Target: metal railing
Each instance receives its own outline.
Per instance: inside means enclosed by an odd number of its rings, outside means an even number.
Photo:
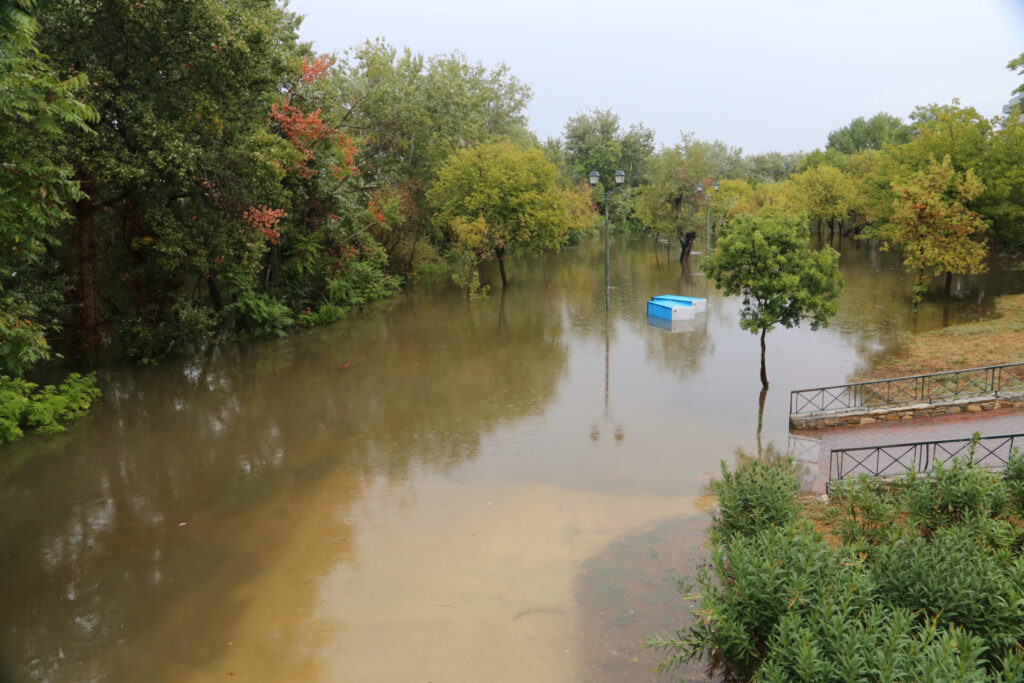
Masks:
[[[937,460],[945,464],[954,458],[961,457],[989,467],[1005,466],[1013,450],[1024,445],[1024,433],[979,438],[975,444],[973,437],[857,448],[832,449],[830,453],[829,483],[862,474],[885,477],[900,476],[912,471],[924,473],[930,470]]]
[[[812,389],[791,391],[790,415],[813,415],[817,413],[945,401],[978,396],[1024,392],[1024,362],[1007,364],[848,384]]]

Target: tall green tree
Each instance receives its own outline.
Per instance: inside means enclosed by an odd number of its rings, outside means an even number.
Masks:
[[[1006,68],[1013,71],[1016,71],[1019,75],[1024,76],[1024,53],[1015,58],[1008,63]],[[1015,93],[1024,93],[1024,82],[1013,91]]]
[[[894,147],[890,150],[892,157],[902,168],[896,171],[906,179],[929,167],[932,158],[941,159],[948,155],[955,170],[960,173],[976,166],[985,153],[992,133],[992,123],[978,112],[975,108],[962,106],[957,98],[948,105],[931,104],[916,107],[910,118],[914,133],[913,139],[905,144]]]
[[[741,328],[760,335],[761,354],[760,377],[763,388],[768,386],[765,358],[765,335],[779,325],[789,329],[806,320],[813,331],[826,326],[836,311],[836,301],[842,289],[842,279],[838,265],[838,253],[829,247],[816,251],[810,250],[806,216],[776,213],[741,216],[731,222],[718,239],[716,250],[704,261],[703,270],[726,295],[741,295],[743,303],[739,320]]]
[[[849,178],[837,168],[823,164],[792,176],[795,198],[800,209],[806,212],[810,220],[815,221],[819,226],[823,223],[829,224],[830,232],[834,232],[836,220],[843,221],[849,215],[853,200],[852,185]]]
[[[83,196],[68,164],[61,163],[61,138],[69,128],[89,135],[89,124],[96,121],[96,112],[79,98],[88,81],[83,73],[62,78],[36,46],[38,26],[31,14],[35,4],[29,0],[0,3],[0,186],[0,375],[20,376],[35,363],[49,357],[50,350],[46,335],[55,331],[60,322],[45,313],[60,302],[59,279],[45,253],[58,245],[58,225],[69,216],[67,208]]]
[[[573,183],[585,181],[592,170],[599,171],[602,189],[612,189],[605,186],[613,177],[616,170],[621,169],[626,173],[626,185],[635,186],[640,184],[646,172],[648,161],[654,150],[654,132],[642,124],[632,124],[627,132],[622,130],[619,116],[610,110],[595,110],[588,114],[580,114],[569,119],[564,127],[562,147],[568,176]]]
[[[718,180],[725,179],[738,179],[745,175],[745,164],[741,148],[730,146],[719,140],[710,141],[698,139],[693,134],[683,134],[680,145],[686,163],[687,175],[698,180],[710,178]]]
[[[483,144],[457,152],[442,167],[437,181],[427,194],[434,211],[434,220],[451,230],[459,245],[472,251],[479,261],[492,255],[498,260],[503,286],[507,286],[504,258],[508,254],[537,252],[564,245],[571,230],[580,229],[592,221],[592,216],[581,213],[576,196],[557,186],[557,171],[538,148],[524,149],[509,142]]]
[[[686,172],[686,160],[682,148],[676,147],[660,149],[650,160],[645,184],[637,190],[633,199],[633,207],[638,219],[658,237],[678,239],[681,248],[680,261],[686,258],[699,229],[702,225],[696,214],[697,208],[696,181],[689,178]]]
[[[804,157],[804,153],[793,153],[785,154],[774,151],[745,156],[742,163],[743,175],[742,179],[754,184],[785,181],[792,174],[797,172],[801,161]]]
[[[391,268],[402,273],[413,270],[418,254],[428,253],[432,242],[442,242],[445,236],[431,233],[430,212],[425,193],[435,180],[443,162],[458,150],[482,142],[507,139],[525,146],[536,142],[527,128],[525,109],[532,96],[531,89],[513,76],[505,64],[490,70],[458,53],[426,57],[408,49],[398,50],[380,39],[359,45],[345,54],[331,74],[335,104],[325,103],[325,111],[337,110],[337,120],[358,146],[357,163],[368,186],[375,188],[375,200],[388,217],[387,225],[374,228],[374,235],[386,249]]]
[[[85,75],[62,76],[37,48],[38,25],[30,13],[35,5],[29,0],[0,2],[0,201],[0,444],[19,439],[26,430],[61,431],[63,423],[82,416],[99,393],[93,376],[83,377],[73,372],[57,386],[42,387],[21,377],[35,365],[52,356],[48,336],[59,330],[60,322],[54,313],[61,308],[60,274],[49,254],[59,245],[57,228],[68,216],[67,207],[83,196],[70,168],[61,162],[61,139],[69,128],[87,133],[97,114],[78,97],[86,83]]]
[[[1024,247],[1024,166],[1021,162],[1024,157],[1024,118],[1006,116],[999,128],[994,130],[983,155],[974,170],[986,189],[971,202],[971,207],[977,211],[982,218],[989,222],[993,238],[1011,249],[1019,250]]]
[[[293,152],[286,141],[268,128],[268,112],[280,98],[281,86],[299,74],[303,51],[297,43],[298,18],[272,0],[217,0],[125,2],[121,0],[54,0],[39,6],[40,42],[61,73],[89,75],[86,101],[100,113],[93,134],[77,134],[68,141],[65,157],[85,195],[74,204],[66,242],[75,336],[87,350],[99,347],[102,340],[114,340],[124,354],[145,358],[208,336],[218,326],[217,295],[206,288],[230,268],[245,263],[247,278],[258,277],[258,252],[265,248],[260,234],[247,228],[243,216],[251,205],[279,206],[286,198],[280,183]]]
[[[846,126],[831,132],[828,136],[827,149],[834,150],[846,155],[869,149],[880,150],[889,145],[898,145],[908,142],[912,136],[912,129],[898,117],[882,112],[866,120],[862,117],[855,118]]]

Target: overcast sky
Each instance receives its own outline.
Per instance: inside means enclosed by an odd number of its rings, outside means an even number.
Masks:
[[[305,16],[300,35],[321,52],[338,52],[375,37],[426,55],[458,51],[490,68],[504,61],[515,76],[532,87],[534,95],[528,110],[531,129],[542,139],[559,136],[567,119],[580,112],[609,108],[620,115],[624,127],[639,121],[656,131],[659,144],[676,144],[682,131],[744,148],[744,153],[808,150],[824,146],[828,133],[855,118],[885,111],[906,118],[916,105],[960,99],[986,116],[997,115],[1024,78],[1004,69],[1007,62],[1024,51],[1024,0],[766,0],[577,2],[530,0],[491,3],[484,0],[366,0],[358,3],[327,0],[291,0],[290,10]]]

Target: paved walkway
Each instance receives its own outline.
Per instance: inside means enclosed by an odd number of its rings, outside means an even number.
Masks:
[[[801,458],[809,469],[806,480],[814,493],[824,493],[829,473],[830,450],[841,448],[855,448],[938,440],[968,438],[976,431],[981,432],[982,436],[995,436],[1009,434],[1024,434],[1024,406],[979,413],[966,413],[896,422],[885,422],[868,425],[821,430],[793,432],[793,436],[820,440],[816,464],[811,453]]]

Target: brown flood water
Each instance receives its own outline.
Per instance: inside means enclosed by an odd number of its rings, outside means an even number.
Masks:
[[[337,325],[274,342],[218,349],[205,356],[152,369],[110,369],[100,375],[105,399],[93,415],[61,435],[30,438],[0,450],[0,681],[652,681],[657,654],[637,648],[647,635],[668,633],[688,617],[675,583],[699,564],[711,500],[706,488],[720,464],[757,451],[758,341],[735,322],[740,301],[721,297],[702,278],[699,253],[684,269],[647,240],[620,238],[613,251],[612,310],[605,314],[601,240],[537,259],[509,261],[510,288],[472,306],[447,282],[422,283],[392,304]],[[959,279],[954,302],[927,301],[916,320],[909,313],[910,282],[895,257],[847,240],[841,247],[846,288],[835,323],[827,331],[778,330],[768,334],[769,391],[761,442],[785,451],[789,390],[841,382],[871,354],[885,349],[903,331],[928,329],[991,313],[993,294],[1024,290],[1020,273]],[[668,332],[645,324],[644,301],[656,293],[709,295],[709,312],[687,330]]]

